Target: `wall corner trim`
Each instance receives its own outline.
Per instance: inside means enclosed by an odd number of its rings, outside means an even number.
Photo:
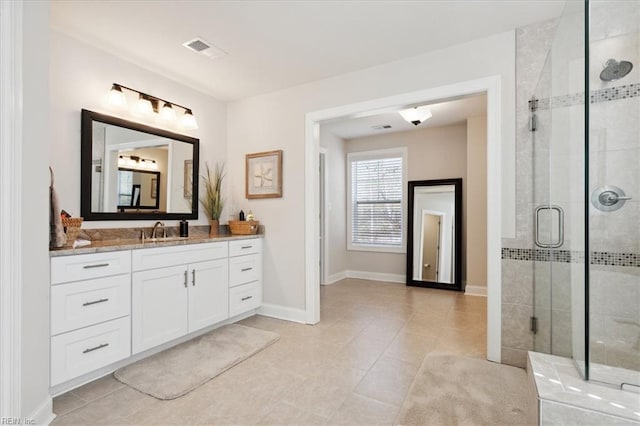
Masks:
[[[322,284],[324,285],[330,285],[347,278],[347,271],[342,271],[337,273],[327,276],[326,282]]]
[[[53,412],[52,399],[49,395],[39,406],[35,411],[28,416],[28,419],[33,420],[35,425],[48,425],[53,422],[56,416]]]

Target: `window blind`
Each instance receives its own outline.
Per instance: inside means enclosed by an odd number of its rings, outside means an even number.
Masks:
[[[403,157],[395,157],[360,160],[352,160],[351,165],[351,174],[352,232],[352,244],[377,245],[391,247],[402,247],[402,202],[403,180]]]

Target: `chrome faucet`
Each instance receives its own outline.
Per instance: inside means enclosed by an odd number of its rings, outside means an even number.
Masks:
[[[154,224],[151,237],[153,239],[157,238],[157,231],[158,227],[162,228],[163,238],[166,238],[166,231],[165,226],[163,222],[162,222],[159,221]]]

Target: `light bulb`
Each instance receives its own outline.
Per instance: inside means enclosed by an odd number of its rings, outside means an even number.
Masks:
[[[153,110],[153,106],[150,100],[145,96],[141,94],[140,94],[138,100],[136,104],[136,110],[139,114],[144,115],[150,115],[154,112]]]
[[[197,122],[190,109],[187,109],[181,119],[181,123],[184,128],[189,129],[197,129],[198,127]]]
[[[116,107],[124,107],[126,104],[126,98],[120,86],[116,84],[113,84],[111,89],[109,93],[109,103]]]
[[[176,115],[174,109],[173,109],[171,104],[167,102],[165,102],[160,112],[160,118],[166,121],[172,121],[176,119]]]

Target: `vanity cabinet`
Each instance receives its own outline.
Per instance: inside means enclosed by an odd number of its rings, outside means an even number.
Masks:
[[[113,368],[124,365],[145,355],[132,356],[162,345],[168,347],[191,333],[204,332],[233,318],[260,307],[262,298],[262,240],[257,237],[159,247],[145,247],[86,254],[52,255],[50,262],[51,292],[50,330],[51,372],[50,382],[54,393],[66,391],[76,385],[96,378]]]
[[[224,320],[228,318],[228,242],[220,242],[185,246],[145,249],[133,251],[132,267],[134,271],[132,277],[132,350],[134,354],[141,352]]]
[[[130,280],[130,250],[112,252],[60,257],[56,257],[51,259],[51,373],[50,381],[52,386],[131,356],[130,335],[130,297],[131,293]]]
[[[231,241],[229,247],[229,316],[233,317],[257,308],[262,304],[262,241],[258,239],[249,240]]]

